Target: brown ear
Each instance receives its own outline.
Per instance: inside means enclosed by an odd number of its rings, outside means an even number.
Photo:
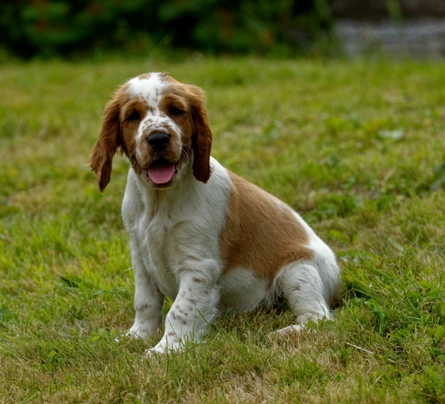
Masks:
[[[199,181],[205,183],[209,180],[211,172],[210,161],[210,156],[212,141],[212,133],[208,121],[206,110],[204,105],[205,99],[205,94],[199,87],[193,86],[188,86],[193,95],[192,96],[190,102],[192,109],[192,116],[194,121],[195,129],[192,146],[194,154],[193,167],[193,173],[195,178]]]
[[[117,94],[107,105],[104,111],[102,126],[99,137],[92,151],[89,164],[94,172],[96,173],[96,178],[100,192],[103,192],[110,180],[112,165],[112,160],[120,144],[119,123],[120,103]]]

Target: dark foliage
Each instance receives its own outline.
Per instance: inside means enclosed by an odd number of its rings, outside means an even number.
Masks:
[[[168,0],[164,1],[152,0],[3,0],[0,5],[0,45],[10,53],[23,58],[61,56],[88,53],[95,49],[122,49],[126,51],[148,51],[152,48],[167,47],[175,49],[196,50],[217,53],[285,53],[304,50],[310,42],[323,33],[329,33],[332,23],[330,8],[327,0]]]

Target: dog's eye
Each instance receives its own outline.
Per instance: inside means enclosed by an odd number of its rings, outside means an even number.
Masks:
[[[183,110],[173,106],[170,106],[169,111],[170,115],[177,116],[181,115],[185,112]]]
[[[132,113],[126,117],[126,120],[129,121],[137,121],[141,118],[140,117],[139,113],[135,111],[135,112]]]

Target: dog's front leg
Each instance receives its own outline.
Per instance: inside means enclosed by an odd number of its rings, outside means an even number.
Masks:
[[[166,317],[165,330],[163,337],[156,346],[148,350],[146,354],[159,353],[163,353],[171,351],[181,351],[184,347],[184,342],[189,341],[198,342],[209,330],[209,326],[212,321],[217,315],[217,307],[219,300],[219,291],[215,281],[200,273],[189,271],[184,271],[181,275],[180,285],[178,294],[171,308]]]
[[[132,259],[134,276],[135,290],[134,298],[135,320],[127,335],[132,337],[145,338],[154,334],[160,325],[162,317],[162,307],[164,299],[164,295],[159,290],[154,281],[146,269],[142,261],[136,254],[132,254]]]

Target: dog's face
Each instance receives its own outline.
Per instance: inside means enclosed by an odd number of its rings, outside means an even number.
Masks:
[[[158,189],[171,187],[180,180],[193,160],[193,174],[198,181],[207,182],[210,176],[210,153],[212,137],[204,105],[204,93],[199,87],[180,83],[163,73],[149,73],[135,78],[121,86],[105,109],[102,127],[99,138],[94,147],[89,163],[96,174],[99,188],[102,192],[110,181],[112,159],[116,151],[121,150],[131,162],[132,167],[148,186]]]

